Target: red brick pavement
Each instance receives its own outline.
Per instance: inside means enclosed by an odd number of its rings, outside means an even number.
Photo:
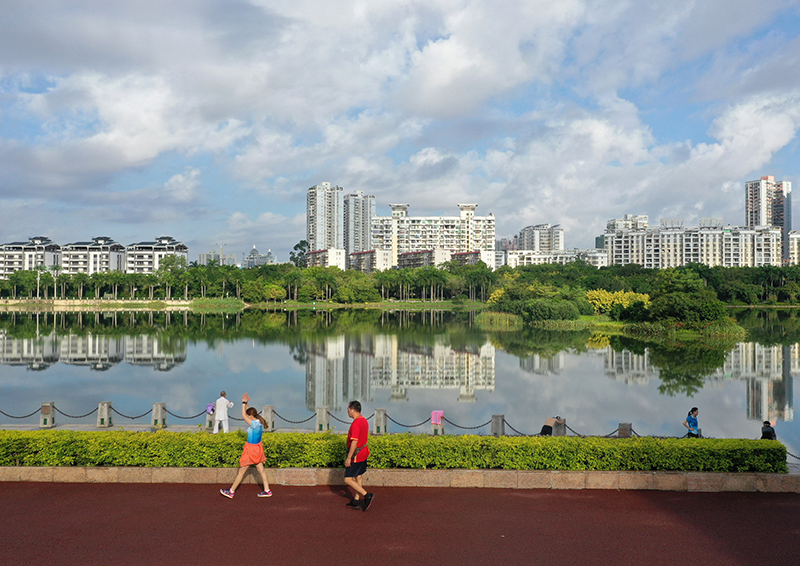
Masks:
[[[800,493],[708,493],[594,490],[575,491],[490,489],[377,488],[373,506],[366,513],[345,508],[342,488],[334,486],[300,487],[273,486],[274,498],[258,499],[256,485],[243,485],[232,501],[219,496],[219,486],[179,484],[69,484],[0,482],[0,565],[84,565],[97,564],[149,566],[170,565],[191,566],[227,564],[314,565],[515,565],[695,565],[710,566],[795,565],[800,563]]]

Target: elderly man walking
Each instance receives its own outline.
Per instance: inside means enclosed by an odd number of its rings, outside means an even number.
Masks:
[[[223,432],[228,433],[229,432],[228,409],[233,407],[234,403],[230,401],[226,398],[226,392],[221,390],[220,397],[215,401],[214,420],[214,426],[213,433],[218,434],[220,423],[222,424]]]

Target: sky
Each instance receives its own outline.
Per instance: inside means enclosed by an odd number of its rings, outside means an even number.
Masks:
[[[323,181],[376,196],[378,216],[390,215],[389,203],[409,203],[409,215],[458,215],[458,203],[478,203],[477,215],[495,214],[498,240],[533,224],[561,224],[567,249],[591,247],[609,219],[645,213],[656,226],[662,218],[680,218],[689,226],[711,216],[733,225],[744,224],[744,182],[769,174],[800,187],[797,131],[800,126],[800,0],[528,0],[324,1],[168,0],[3,0],[0,22],[0,243],[44,235],[61,245],[107,235],[125,245],[166,235],[188,244],[190,262],[214,248],[240,257],[254,246],[284,262],[293,246],[305,237],[306,189]]]

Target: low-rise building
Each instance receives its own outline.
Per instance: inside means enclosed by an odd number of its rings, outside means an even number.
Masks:
[[[125,247],[107,236],[94,237],[91,242],[79,242],[69,243],[61,247],[61,264],[63,273],[74,274],[82,273],[90,275],[94,273],[114,271],[125,271]]]
[[[27,242],[13,242],[0,245],[0,278],[7,279],[12,273],[22,270],[32,270],[38,268],[47,268],[61,264],[61,250],[59,245],[51,241],[48,237],[40,236],[30,237]]]
[[[398,255],[397,268],[411,268],[437,266],[450,261],[452,254],[449,250],[441,249],[430,249],[403,253]]]
[[[369,251],[350,253],[350,269],[360,271],[369,274],[375,271],[384,271],[392,268],[391,258],[391,251],[387,250],[371,250]]]
[[[270,265],[275,263],[275,259],[270,249],[266,254],[260,254],[255,245],[254,245],[252,250],[247,255],[243,257],[242,268],[252,268],[264,265]]]
[[[345,249],[323,249],[325,250],[307,251],[307,266],[312,267],[316,266],[323,267],[337,267],[343,270],[346,268],[345,255]]]
[[[186,260],[188,257],[188,249],[186,245],[170,236],[160,236],[154,241],[149,241],[136,243],[126,246],[126,273],[141,273],[146,274],[153,273],[158,270],[161,260],[165,257],[171,255],[182,257]]]

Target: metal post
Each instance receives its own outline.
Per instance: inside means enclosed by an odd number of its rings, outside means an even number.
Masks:
[[[112,402],[100,402],[98,407],[97,424],[97,428],[108,428],[113,426],[112,411]]]
[[[55,402],[43,402],[40,413],[40,428],[54,428],[56,425],[56,409]]]
[[[158,403],[154,403],[152,412],[153,420],[153,426],[156,427],[167,428],[167,423],[166,402],[160,402]]]
[[[330,420],[327,407],[318,407],[316,411],[316,425],[315,432],[326,432],[330,430]]]
[[[388,434],[388,428],[387,409],[376,409],[374,417],[372,433],[377,435],[382,434]]]
[[[627,438],[631,437],[632,425],[631,423],[619,423],[618,432],[618,438]]]
[[[504,415],[493,415],[491,425],[491,435],[496,437],[501,436],[505,436],[505,422]]]
[[[268,425],[264,428],[268,432],[275,432],[275,424],[274,405],[264,405],[262,409],[262,416],[266,421]]]

